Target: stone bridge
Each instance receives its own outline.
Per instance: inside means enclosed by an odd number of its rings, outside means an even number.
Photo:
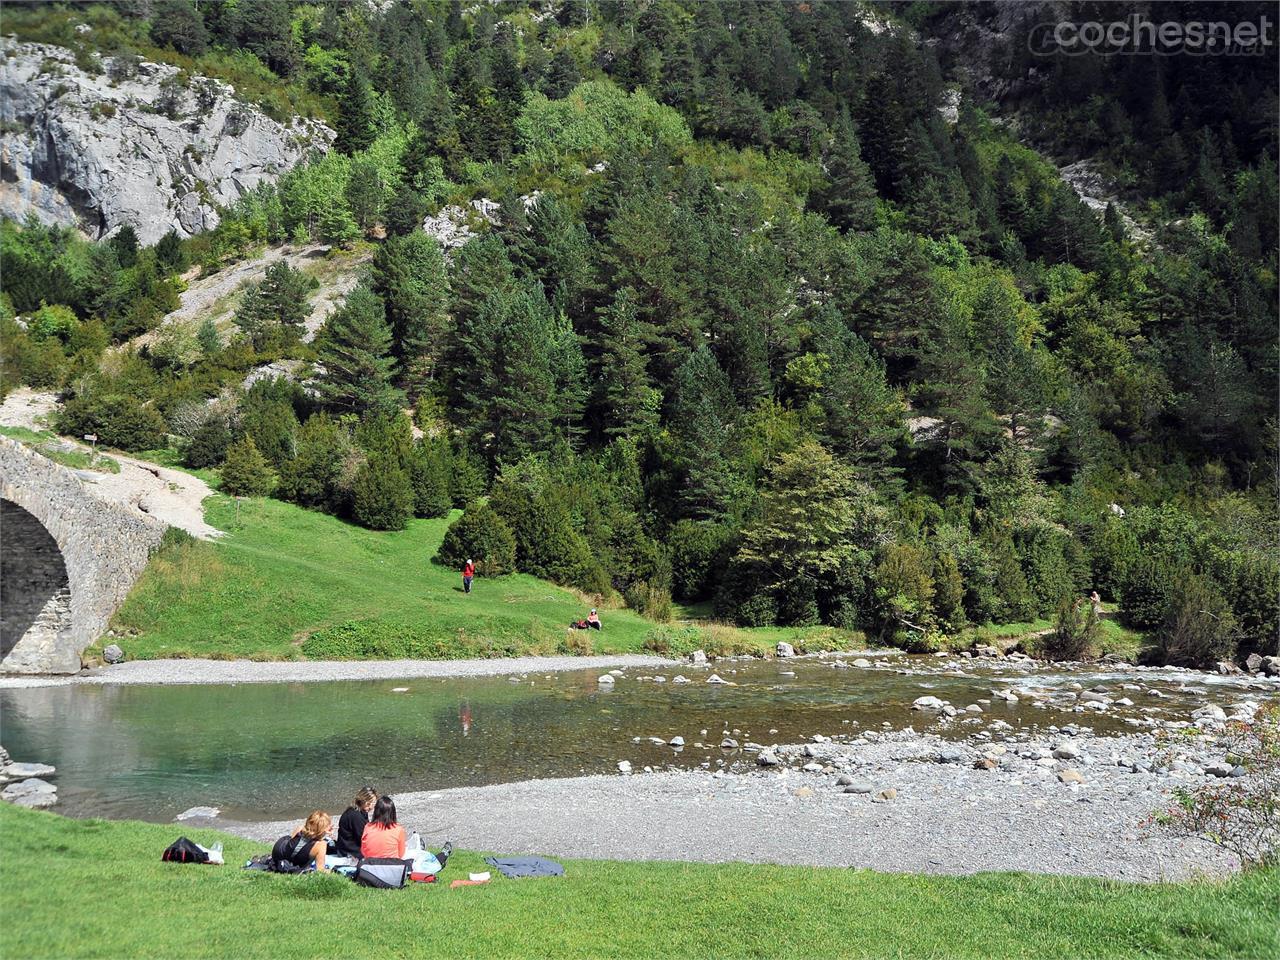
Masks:
[[[101,635],[163,537],[166,525],[155,519],[95,496],[73,471],[8,438],[0,437],[0,673],[68,673],[80,670],[80,653]]]

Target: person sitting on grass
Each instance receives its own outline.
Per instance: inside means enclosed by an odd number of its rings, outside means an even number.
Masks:
[[[283,872],[299,872],[313,865],[317,871],[324,871],[329,832],[332,827],[332,820],[329,814],[320,810],[314,810],[300,828],[291,835],[279,838],[270,856],[278,871],[284,866]]]
[[[377,799],[371,820],[364,830],[361,845],[361,855],[364,857],[405,859],[406,836],[404,828],[398,824],[397,813],[393,799],[389,796],[382,796]]]
[[[588,629],[602,630],[602,626],[601,621],[596,609],[592,608],[586,621]]]
[[[337,836],[337,850],[340,855],[355,858],[360,858],[363,835],[378,796],[371,786],[364,786],[357,793],[352,803],[340,817]]]

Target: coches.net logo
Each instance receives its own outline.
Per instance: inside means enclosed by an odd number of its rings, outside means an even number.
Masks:
[[[1028,46],[1032,54],[1041,56],[1094,54],[1104,56],[1127,55],[1152,55],[1235,56],[1260,55],[1275,44],[1276,24],[1264,14],[1255,21],[1236,22],[1192,20],[1153,22],[1141,13],[1134,13],[1125,19],[1108,22],[1090,21],[1062,21],[1037,24],[1029,33]]]

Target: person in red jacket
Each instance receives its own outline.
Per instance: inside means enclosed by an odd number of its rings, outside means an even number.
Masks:
[[[462,574],[464,593],[470,594],[473,580],[475,574],[475,567],[471,559],[467,559],[462,569]]]

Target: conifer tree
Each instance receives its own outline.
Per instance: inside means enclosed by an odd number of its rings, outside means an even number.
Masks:
[[[634,294],[629,288],[623,288],[603,316],[601,323],[601,350],[595,404],[600,413],[603,435],[630,437],[642,434],[655,424],[661,396],[651,385],[644,360],[639,326],[635,315]]]
[[[335,147],[345,153],[354,154],[369,147],[375,136],[373,99],[368,81],[358,69],[353,69],[349,75],[339,105],[339,114]]]
[[[247,436],[229,447],[221,472],[221,490],[229,495],[254,497],[265,496],[270,493],[275,484],[275,477],[265,457],[260,453],[251,436]]]
[[[443,353],[448,325],[449,288],[446,264],[438,243],[419,230],[402,237],[390,237],[377,251],[373,262],[374,290],[383,300],[393,336],[393,352],[399,358],[401,382],[412,399],[434,379],[436,367]]]
[[[366,286],[362,285],[355,288],[340,307],[327,319],[317,338],[318,360],[324,371],[316,378],[316,389],[323,401],[338,411],[361,413],[396,407],[402,398],[390,383],[395,362],[390,353],[392,334],[386,322],[382,301]]]
[[[821,194],[822,207],[831,221],[843,230],[867,230],[875,226],[876,194],[874,181],[869,168],[862,158],[861,147],[856,130],[847,110],[842,110],[832,131],[832,139],[824,160],[828,183]]]

